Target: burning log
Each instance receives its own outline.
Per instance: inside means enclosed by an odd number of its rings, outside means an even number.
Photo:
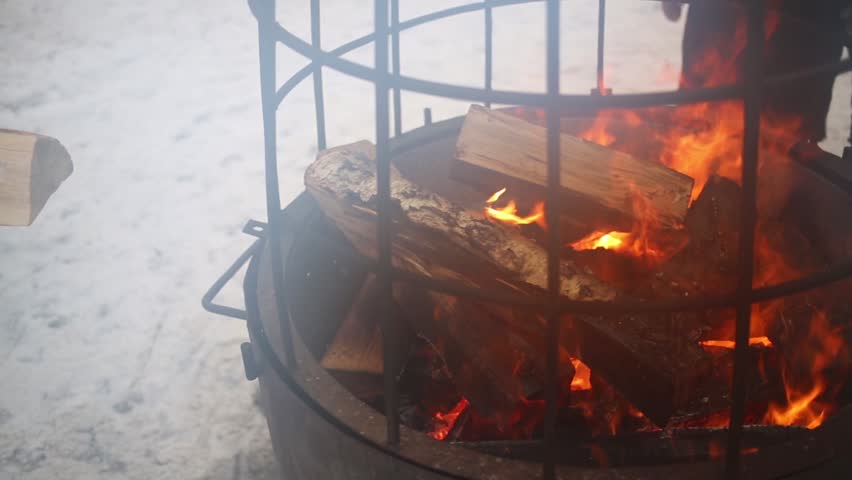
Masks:
[[[394,198],[393,219],[395,232],[393,262],[396,267],[437,278],[454,279],[475,287],[504,289],[518,293],[530,293],[529,286],[545,289],[547,254],[540,246],[520,235],[515,229],[490,221],[482,214],[466,210],[451,202],[408,181],[391,167],[391,191]],[[327,218],[336,225],[359,252],[368,257],[376,258],[375,224],[376,212],[375,206],[376,186],[374,148],[369,142],[360,142],[321,152],[316,161],[306,170],[305,184]],[[573,299],[598,300],[612,300],[616,294],[614,290],[566,261],[561,266],[561,294]]]
[[[535,348],[510,330],[493,329],[495,322],[485,306],[446,295],[425,292],[397,284],[393,306],[393,317],[398,323],[414,325],[422,338],[428,342],[439,356],[461,395],[482,411],[497,414],[510,414],[519,400],[539,393],[543,387],[545,369],[542,344]],[[381,394],[383,366],[382,330],[379,323],[378,298],[379,294],[374,276],[370,275],[366,279],[350,310],[326,350],[320,363],[323,368],[330,370],[338,381],[352,386],[362,399],[372,399]],[[407,343],[400,335],[400,343]]]
[[[470,286],[502,290],[508,293],[541,294],[546,286],[546,252],[538,245],[520,235],[515,228],[490,221],[483,214],[466,210],[408,181],[391,167],[391,191],[394,198],[393,217],[395,235],[392,261],[396,267],[441,279],[454,279]],[[654,422],[662,425],[677,407],[688,399],[690,388],[709,366],[706,355],[695,342],[670,335],[666,322],[637,315],[611,317],[576,316],[572,330],[566,332],[565,345],[578,345],[580,358],[618,389]],[[322,152],[306,172],[306,186],[324,213],[362,254],[375,258],[376,178],[373,146],[366,141]],[[447,306],[447,315],[465,318],[493,318],[495,322],[475,323],[483,328],[469,329],[480,335],[492,325],[501,325],[531,345],[544,345],[543,341],[532,337],[529,330],[537,330],[543,340],[545,328],[537,316],[524,322],[503,314],[483,316],[481,310],[465,302],[451,304],[443,297],[432,297],[435,304]],[[614,290],[566,260],[560,265],[561,293],[568,298],[605,301],[617,298]],[[415,330],[428,330],[427,322],[435,322],[431,316],[414,324]],[[471,339],[459,348],[471,349],[478,340]],[[471,333],[456,331],[458,335]]]
[[[427,292],[404,285],[395,285],[395,297],[417,331],[431,343],[440,354],[460,394],[481,412],[495,414],[507,421],[519,402],[540,393],[545,383],[545,372],[544,350],[540,345],[534,346],[520,333],[511,329],[494,328],[500,324],[500,319],[494,317],[495,311],[484,304],[433,292]],[[569,372],[562,372],[569,383],[573,375],[573,367]]]
[[[681,225],[686,215],[694,182],[692,178],[659,164],[640,160],[621,152],[565,134],[561,134],[561,182],[566,205],[571,205],[571,214],[587,220],[590,226],[603,220],[610,226],[629,226],[637,220],[637,204],[642,205],[642,210],[651,212],[662,227],[673,227]],[[522,192],[535,198],[544,198],[543,188],[546,184],[546,129],[513,116],[473,105],[468,112],[458,140],[454,176],[467,182],[490,188],[496,185],[506,185],[516,194]]]
[[[741,188],[733,180],[713,175],[708,181],[686,216],[685,227],[688,234],[688,243],[683,249],[662,266],[650,283],[652,290],[651,296],[658,298],[695,295],[701,293],[723,293],[729,291],[735,285],[738,256],[740,207]]]

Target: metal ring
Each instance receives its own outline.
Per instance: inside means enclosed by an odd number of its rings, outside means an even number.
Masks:
[[[646,93],[598,96],[594,95],[562,94],[555,101],[548,94],[467,87],[409,77],[398,74],[388,74],[388,87],[407,91],[448,98],[477,102],[542,107],[549,106],[583,108],[591,110],[622,108],[638,108],[674,104],[685,104],[738,99],[742,98],[744,86],[742,82],[720,86]],[[344,54],[374,41],[376,34],[368,34],[330,51],[315,47],[283,27],[276,20],[273,32],[277,40],[312,61],[283,85],[275,95],[279,104],[289,91],[314,71],[316,62],[345,74],[370,82],[375,82],[379,75],[374,69],[339,57]],[[843,73],[852,70],[852,58],[794,72],[768,77],[764,82],[765,88],[776,88],[798,80],[829,74]],[[485,2],[467,4],[431,13],[400,23],[398,28],[387,28],[389,33],[400,32],[428,22],[484,9]],[[488,3],[492,7],[539,2],[543,0],[503,0]]]

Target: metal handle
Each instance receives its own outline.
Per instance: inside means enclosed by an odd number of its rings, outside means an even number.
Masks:
[[[243,252],[225,272],[215,281],[202,298],[202,307],[209,312],[243,320],[248,320],[248,315],[246,310],[232,307],[215,303],[214,300],[225,286],[257,251],[262,243],[265,225],[264,223],[253,220],[249,220],[243,229],[244,233],[254,236],[258,238],[247,250]]]

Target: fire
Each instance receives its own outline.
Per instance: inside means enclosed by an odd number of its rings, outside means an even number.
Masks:
[[[578,135],[582,139],[604,146],[612,146],[617,140],[621,140],[611,128],[616,123],[621,124],[627,127],[639,127],[643,122],[642,118],[635,112],[627,110],[607,110],[599,112],[590,126]]]
[[[806,364],[810,366],[809,373],[802,378],[802,373],[795,372],[788,364],[782,371],[786,397],[786,405],[770,404],[764,421],[770,424],[786,426],[797,426],[813,429],[820,426],[833,405],[821,397],[827,393],[828,383],[825,378],[826,370],[844,353],[844,339],[840,331],[832,328],[824,311],[816,310],[812,316],[809,328],[808,341],[803,343],[788,360],[789,364],[796,365]]]
[[[588,128],[576,135],[585,140],[649,159],[654,159],[696,180],[691,199],[696,199],[711,176],[718,175],[739,182],[742,168],[743,108],[740,101],[725,101],[643,111],[606,110],[598,112]],[[839,355],[845,355],[842,335],[832,329],[824,312],[819,311],[812,318],[806,340],[792,345],[792,355],[781,368],[786,401],[770,404],[766,412],[756,411],[748,421],[776,425],[816,428],[831,414],[836,387],[825,375],[827,368],[836,363]],[[574,250],[594,250],[600,248],[658,262],[672,255],[672,248],[656,236],[659,225],[652,211],[637,199],[633,202],[636,224],[597,230],[570,244]],[[744,27],[740,18],[734,38],[722,39],[717,48],[711,48],[681,81],[681,87],[690,88],[728,84],[736,81],[737,62],[745,44]],[[760,169],[763,174],[774,166],[764,159],[782,160],[787,157],[788,145],[773,144],[768,140],[794,138],[801,127],[800,119],[781,116],[765,110],[761,122]],[[783,253],[762,237],[759,227],[755,245],[756,265],[754,285],[758,287],[796,278],[805,272],[788,264]],[[783,300],[756,305],[752,311],[752,329],[748,345],[761,348],[778,348],[782,356],[788,344],[776,336],[777,346],[766,335],[782,313]],[[496,207],[508,190],[503,187],[486,200],[485,215],[497,220],[517,225],[539,224],[544,228],[544,206],[540,201],[527,216],[519,214],[515,201],[509,201],[502,207]],[[591,370],[579,360],[571,358],[576,374],[569,385],[571,391],[592,391]],[[444,440],[467,405],[465,400],[448,413],[434,416],[447,426],[431,434],[435,438]],[[730,420],[728,411],[720,411],[699,420],[704,427],[726,427]],[[604,420],[591,401],[582,405],[587,417],[608,422],[612,434],[618,429],[620,416]],[[702,347],[735,349],[735,341],[712,339],[699,342]],[[766,29],[768,37],[774,31],[777,18],[768,16]],[[724,453],[720,445],[710,445],[710,457],[718,457]],[[544,110],[519,111],[535,117],[542,122]],[[641,418],[641,413],[629,404],[625,412],[636,418]],[[597,382],[593,395],[577,394],[579,398],[601,396]],[[670,83],[673,69],[666,67],[662,76]],[[773,182],[770,194],[777,195],[784,189]],[[717,338],[734,338],[731,331],[718,334]],[[759,194],[765,193],[761,182]]]
[[[444,413],[436,412],[434,416],[435,424],[435,429],[428,434],[437,440],[444,440],[449,434],[459,417],[469,406],[469,401],[463,397],[449,412]]]
[[[578,359],[572,358],[571,362],[575,370],[575,374],[571,382],[570,387],[570,391],[586,391],[592,389],[591,378],[591,372],[590,368]]]
[[[506,186],[493,194],[486,200],[486,204],[490,205],[498,201],[501,196],[502,196],[507,190]]]
[[[787,388],[787,406],[771,405],[767,413],[767,419],[768,423],[787,426],[794,425],[805,427],[812,430],[822,424],[826,413],[825,409],[815,404],[815,400],[822,392],[824,387],[820,381],[809,392],[803,393],[794,392]]]
[[[536,223],[543,227],[545,226],[544,219],[544,205],[541,201],[535,205],[531,214],[527,216],[519,216],[515,201],[509,201],[507,205],[501,208],[497,208],[493,206],[502,196],[508,189],[504,187],[493,194],[486,200],[485,214],[497,220],[517,225],[527,225]]]
[[[674,118],[665,118],[658,123],[654,109],[639,113],[625,110],[603,110],[596,115],[590,127],[578,135],[582,138],[604,146],[618,145],[628,147],[636,133],[629,130],[642,125],[650,125],[648,132],[660,144],[660,153],[654,155],[664,164],[693,178],[695,182],[691,200],[697,198],[709,178],[714,174],[739,181],[742,159],[743,107],[740,101],[719,102],[684,105],[672,111]],[[736,82],[738,68],[746,43],[746,24],[744,16],[740,15],[736,20],[734,36],[720,36],[680,78],[680,88],[693,88],[719,86]],[[763,119],[761,126],[763,132],[796,132],[800,127],[800,119],[779,116],[776,112]],[[774,9],[767,9],[765,24],[765,40],[769,40],[777,28],[779,17]],[[676,75],[671,65],[663,64],[659,84],[670,84]],[[789,146],[777,146],[785,154]]]
[[[612,231],[596,231],[570,244],[573,249],[577,251],[586,250],[593,250],[599,248],[624,253],[638,257],[656,259],[658,260],[663,258],[667,255],[663,250],[651,244],[649,230],[639,225],[635,230],[630,232]]]
[[[707,347],[714,347],[730,349],[735,349],[735,341],[725,340],[706,340],[699,342],[701,345]],[[773,344],[767,336],[749,337],[749,346],[757,346],[765,348],[773,347]]]
[[[637,194],[633,194],[631,200],[631,208],[636,219],[629,232],[617,231],[597,230],[574,242],[570,246],[575,250],[593,250],[599,248],[615,251],[643,259],[650,264],[660,262],[670,256],[679,249],[681,245],[672,244],[663,246],[660,241],[662,237],[655,235],[661,231],[659,219],[656,213],[644,198]]]
[[[601,231],[596,231],[571,244],[571,247],[576,250],[591,250],[599,248],[618,251],[622,248],[631,235],[629,232],[625,232],[611,231],[606,233]]]

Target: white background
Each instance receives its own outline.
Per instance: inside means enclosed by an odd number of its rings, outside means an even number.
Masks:
[[[248,337],[241,322],[204,313],[199,304],[202,293],[250,242],[239,230],[248,218],[265,219],[256,25],[244,1],[0,0],[0,127],[35,131],[59,138],[69,150],[76,167],[30,229],[0,229],[0,479],[203,478],[223,479],[274,478],[276,470],[264,418],[253,402],[255,385],[244,380],[238,345]],[[607,72],[615,92],[675,87],[682,24],[665,21],[656,2],[609,1]],[[483,69],[482,16],[471,14],[423,27],[403,35],[403,71],[408,75],[479,86]],[[544,88],[544,18],[541,4],[495,11],[495,88],[536,90]],[[302,171],[316,153],[311,85],[307,82],[282,104],[279,122],[281,185],[285,204],[302,190]],[[329,145],[374,138],[372,86],[326,71]],[[563,91],[586,93],[593,83],[596,1],[564,1]],[[334,47],[372,29],[371,1],[323,0],[323,44]],[[826,147],[839,153],[849,129],[850,77],[838,78]],[[422,107],[432,106],[437,120],[463,113],[468,105],[416,95],[404,95],[404,127],[420,125]],[[308,0],[279,2],[279,21],[308,39]],[[402,0],[402,19],[460,2]],[[280,50],[281,80],[303,65],[299,57]],[[371,64],[372,51],[365,47],[348,58]],[[240,291],[235,287],[225,294],[225,301],[240,304]]]

